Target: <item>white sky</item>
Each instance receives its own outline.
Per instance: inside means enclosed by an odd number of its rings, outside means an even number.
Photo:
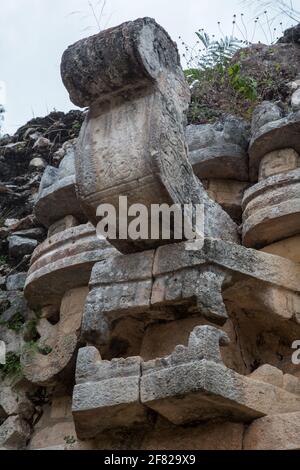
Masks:
[[[0,103],[6,94],[5,104],[6,111],[4,131],[12,133],[33,117],[42,116],[55,109],[65,111],[76,108],[69,100],[68,95],[62,84],[60,76],[60,59],[66,47],[81,38],[97,32],[97,27],[87,0],[0,0]],[[187,44],[193,45],[196,40],[195,31],[203,27],[210,33],[218,33],[217,21],[221,21],[223,33],[230,35],[232,26],[232,15],[244,12],[247,21],[252,22],[256,12],[246,8],[242,0],[107,0],[107,4],[101,24],[102,28],[116,25],[122,22],[144,16],[151,16],[166,29],[176,42],[181,35]],[[258,39],[264,40],[263,34],[259,32]],[[300,0],[295,0],[296,7],[300,4]],[[96,5],[98,0],[91,0]]]

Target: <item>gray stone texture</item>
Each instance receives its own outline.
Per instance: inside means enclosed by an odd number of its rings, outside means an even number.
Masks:
[[[249,127],[246,122],[241,119],[234,116],[227,116],[224,122],[219,122],[215,124],[193,125],[188,126],[186,130],[186,136],[189,153],[189,158],[195,174],[201,179],[219,178],[224,179],[230,179],[240,181],[248,181],[249,177],[248,172],[248,157],[247,152],[250,136],[249,131]]]
[[[58,168],[48,166],[43,174],[37,199],[35,206],[35,214],[40,223],[49,229],[49,226],[68,215],[72,215],[82,222],[86,220],[78,202],[75,189],[75,174],[74,149],[75,143],[70,143],[66,150],[65,155],[60,163]]]
[[[248,189],[244,194],[243,205],[243,244],[248,247],[261,248],[270,244],[287,238],[300,233],[300,168],[289,172],[269,177]]]
[[[300,146],[298,137],[300,130],[300,111],[291,113],[284,117],[279,116],[280,111],[278,107],[276,112],[276,105],[267,103],[267,112],[264,107],[261,110],[259,107],[258,117],[262,112],[263,117],[256,122],[257,117],[254,113],[254,120],[252,138],[250,143],[249,152],[250,177],[251,181],[257,181],[260,162],[265,155],[273,151],[280,149],[293,148],[299,155],[300,151]],[[271,106],[271,111],[268,110]],[[265,115],[268,116],[264,119]]]
[[[70,94],[71,100],[77,105],[90,107],[78,141],[76,153],[76,180],[79,198],[90,221],[97,223],[96,211],[100,203],[110,203],[119,211],[119,195],[128,196],[128,204],[141,203],[150,208],[151,204],[172,203],[183,203],[204,204],[206,219],[205,233],[210,236],[238,242],[237,227],[220,206],[212,201],[195,175],[189,161],[185,142],[184,113],[189,106],[190,93],[181,68],[177,48],[165,31],[153,19],[146,18],[129,22],[78,42],[67,49],[63,56],[61,69],[64,83]],[[162,241],[148,240],[110,240],[123,253],[141,251],[160,245]]]

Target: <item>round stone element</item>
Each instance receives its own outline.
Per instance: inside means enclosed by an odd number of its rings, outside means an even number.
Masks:
[[[262,159],[260,163],[259,176],[259,181],[260,181],[274,175],[288,172],[294,170],[300,166],[300,157],[298,153],[292,148],[276,150],[265,155]]]
[[[252,137],[250,144],[249,151],[250,177],[251,181],[257,181],[260,163],[265,155],[276,150],[293,148],[299,155],[300,151],[300,141],[299,137],[300,129],[300,111],[296,111],[298,112],[292,113],[285,117],[265,124],[256,131]]]
[[[25,296],[29,304],[33,308],[40,308],[49,305],[59,305],[62,297],[68,290],[83,286],[88,285],[92,269],[95,263],[113,254],[117,251],[105,240],[97,237],[94,227],[90,224],[75,227],[56,234],[49,238],[36,249],[33,255],[25,286]]]
[[[243,203],[243,243],[246,247],[257,248],[262,248],[275,242],[291,237],[300,233],[300,168],[290,172],[270,177],[253,186],[245,192]]]

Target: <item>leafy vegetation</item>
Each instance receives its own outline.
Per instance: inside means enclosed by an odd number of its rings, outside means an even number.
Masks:
[[[1,373],[5,376],[18,376],[22,374],[22,369],[20,359],[20,355],[17,354],[12,352],[8,352],[6,356],[6,364],[2,365],[0,365],[0,373]]]
[[[195,33],[198,39],[195,47],[191,48],[182,41],[185,51],[183,55],[189,69],[196,71],[204,71],[208,69],[211,69],[217,66],[223,66],[226,61],[230,60],[233,56],[242,46],[244,42],[232,36],[230,37],[226,36],[216,41],[215,36],[211,37],[204,29],[200,29]]]
[[[37,326],[38,320],[35,318],[26,322],[25,327],[25,334],[24,332],[25,341],[28,337],[28,341],[36,341],[39,339],[39,335],[37,330]]]
[[[287,106],[290,94],[286,82],[293,80],[297,74],[298,69],[294,62],[282,57],[277,46],[268,45],[249,46],[248,36],[245,32],[245,40],[240,40],[233,36],[224,36],[220,39],[212,38],[202,29],[196,32],[197,44],[194,48],[189,48],[183,41],[182,44],[185,48],[184,59],[187,65],[185,75],[192,90],[192,102],[189,110],[188,119],[190,123],[198,124],[205,123],[213,123],[223,115],[232,112],[246,119],[250,119],[255,106],[265,100],[280,101]]]
[[[45,356],[49,355],[52,351],[51,347],[45,344],[41,344],[39,340],[31,340],[33,341],[26,342],[26,343],[23,349],[23,353],[27,355],[33,356],[37,353],[41,354]]]
[[[0,266],[6,265],[8,262],[8,257],[5,255],[0,255]]]
[[[76,443],[76,440],[74,436],[66,436],[64,437],[64,441],[65,441],[67,445],[72,445]]]
[[[16,331],[14,332],[18,333],[23,329],[24,323],[25,322],[23,317],[22,314],[18,312],[8,321],[0,321],[0,325],[6,326],[9,330]]]

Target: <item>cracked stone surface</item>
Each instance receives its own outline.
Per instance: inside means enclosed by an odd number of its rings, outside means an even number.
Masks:
[[[277,112],[272,111],[268,119],[260,121],[253,126],[254,133],[251,140],[249,150],[250,174],[251,181],[257,181],[258,172],[261,159],[267,154],[276,150],[292,148],[299,154],[300,152],[300,146],[298,137],[300,129],[300,111],[289,114],[285,117],[276,116]],[[267,114],[263,109],[263,115]]]
[[[127,425],[136,426],[141,424],[141,413],[144,418],[147,407],[155,411],[172,423],[180,425],[220,418],[236,421],[249,422],[267,415],[273,415],[300,411],[300,396],[283,388],[283,382],[280,384],[262,380],[257,375],[246,377],[228,368],[223,364],[220,352],[220,345],[229,345],[229,338],[223,331],[211,326],[199,326],[192,331],[187,346],[178,345],[172,354],[166,357],[145,362],[139,357],[102,361],[98,350],[92,346],[80,350],[77,363],[76,384],[73,395],[73,414],[79,436],[86,438],[94,437],[105,428],[121,428]]]
[[[115,250],[106,240],[100,240],[91,224],[86,224],[67,229],[52,236],[40,245],[35,251],[31,260],[31,266],[28,272],[25,287],[25,296],[31,306],[37,308],[53,304],[59,306],[62,297],[66,291],[74,288],[83,286],[88,284],[92,268],[96,262],[114,254]]]
[[[300,269],[299,265],[288,260],[218,240],[206,239],[203,248],[195,251],[187,251],[185,243],[160,247],[159,250],[129,255],[119,255],[96,264],[93,270],[90,283],[90,290],[85,307],[82,328],[82,334],[85,339],[99,346],[107,343],[110,338],[112,323],[117,319],[132,315],[145,321],[154,318],[164,320],[175,318],[171,310],[173,306],[180,305],[183,313],[191,314],[198,313],[215,323],[224,324],[228,317],[223,299],[223,289],[229,294],[229,286],[232,290],[231,298],[236,304],[250,310],[260,312],[262,301],[260,295],[267,297],[266,293],[272,284],[273,292],[279,292],[275,300],[279,300],[282,291],[282,300],[277,307],[271,295],[267,311],[273,312],[273,322],[281,324],[283,318],[290,318],[289,330],[296,328],[296,321],[294,311],[288,312],[283,307],[287,297],[291,296],[291,309],[299,306],[299,293]],[[237,296],[233,287],[246,279],[260,283],[260,289],[254,287],[250,297]]]
[[[249,140],[249,127],[246,122],[233,116],[228,116],[223,123],[196,125],[191,125],[186,128],[186,136],[189,153],[189,158],[193,167],[194,173],[201,179],[220,178],[241,181],[248,181],[249,177],[247,152]]]
[[[190,93],[181,68],[177,48],[165,31],[153,19],[145,18],[129,22],[78,42],[67,49],[62,58],[62,78],[74,103],[90,107],[78,141],[76,153],[76,179],[79,199],[90,221],[97,223],[96,211],[100,203],[109,203],[119,210],[119,195],[128,196],[128,204],[141,203],[150,208],[151,204],[178,203],[205,204],[206,219],[205,234],[238,242],[236,225],[220,206],[212,201],[195,175],[189,160],[185,141],[184,116],[190,102]],[[145,250],[161,244],[163,240],[110,240],[123,253]],[[100,61],[97,50],[102,50]]]
[[[243,244],[248,247],[258,248],[262,248],[278,241],[291,237],[300,233],[300,167],[292,171],[278,175],[272,176],[261,181],[247,190],[244,195],[243,204]]]
[[[139,389],[141,370],[141,357],[133,357],[126,359],[115,359],[111,361],[102,361],[99,352],[93,347],[80,349],[78,356],[76,374],[77,385],[75,387],[73,395],[73,405],[72,409],[78,436],[82,438],[89,438],[93,437],[105,429],[129,427],[143,425],[147,424],[147,409],[139,402]]]

